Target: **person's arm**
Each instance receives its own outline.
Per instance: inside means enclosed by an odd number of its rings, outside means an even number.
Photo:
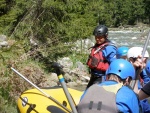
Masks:
[[[141,100],[145,99],[149,97],[149,95],[148,95],[144,92],[141,90],[139,90],[138,97],[139,95],[139,100]]]
[[[139,80],[132,80],[130,84],[130,85],[133,89],[133,91],[137,94],[139,90],[138,88],[138,84]],[[134,87],[133,88],[133,86],[134,86]]]
[[[132,80],[130,85],[133,89],[135,93],[138,93],[138,84],[140,77],[140,73],[142,72],[146,65],[145,60],[146,62],[146,58],[143,58],[143,60],[141,60],[141,55],[139,55],[135,60],[132,58],[129,59],[129,60],[135,68],[136,72],[136,74],[135,72],[136,76],[134,80]]]
[[[115,58],[116,60],[116,54],[117,48],[116,47],[112,45],[110,45],[106,46],[103,50],[102,49],[103,55],[107,60],[110,64]]]
[[[150,78],[147,74],[145,69],[143,69],[143,70],[140,75],[140,76],[142,80],[142,85],[143,85],[147,84],[150,80]]]
[[[140,100],[150,97],[150,82],[148,82],[144,87],[139,90],[138,95]]]
[[[139,113],[139,102],[137,97],[135,93],[129,88],[125,86],[123,86],[118,92],[116,95],[116,102],[118,110],[122,113]]]

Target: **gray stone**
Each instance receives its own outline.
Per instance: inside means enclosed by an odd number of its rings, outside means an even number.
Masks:
[[[8,40],[7,39],[6,35],[0,35],[0,42],[4,41]]]

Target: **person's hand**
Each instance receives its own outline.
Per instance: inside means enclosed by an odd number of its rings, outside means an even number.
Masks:
[[[136,68],[140,68],[138,69],[143,70],[145,68],[146,64],[147,58],[143,58],[143,60],[141,55],[139,55],[133,63],[133,66]]]

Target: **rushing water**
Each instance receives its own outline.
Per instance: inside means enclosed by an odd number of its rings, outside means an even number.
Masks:
[[[109,34],[109,39],[116,43],[116,44],[118,47],[121,46],[126,46],[130,48],[131,47],[137,46],[142,47],[143,47],[148,36],[148,32],[135,31],[129,30],[122,30],[118,31],[110,31]],[[147,49],[149,52],[150,54],[150,47],[149,44]]]

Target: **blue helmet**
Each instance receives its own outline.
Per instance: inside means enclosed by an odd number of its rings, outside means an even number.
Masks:
[[[127,53],[129,49],[130,48],[123,46],[119,47],[118,47],[116,55],[117,58],[121,58],[123,56],[127,56]]]
[[[106,70],[106,75],[110,74],[114,74],[118,76],[122,79],[126,79],[128,77],[132,77],[130,78],[135,79],[135,70],[133,66],[129,61],[122,59],[115,59],[110,65],[107,71]]]
[[[146,64],[146,69],[145,67],[147,75],[150,76],[150,60],[148,60]]]

